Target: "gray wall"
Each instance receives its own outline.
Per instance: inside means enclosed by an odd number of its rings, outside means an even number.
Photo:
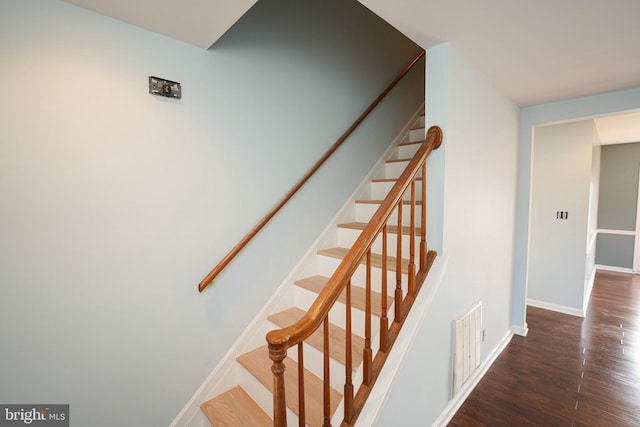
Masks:
[[[206,272],[278,201],[420,49],[354,1],[262,0],[208,52],[56,0],[5,0],[0,3],[0,79],[5,82],[0,107],[0,334],[0,403],[70,403],[73,426],[167,426],[200,385],[424,99],[423,72],[419,67],[361,130],[217,280],[204,294],[197,294],[196,285]],[[182,82],[183,100],[173,101],[150,96],[146,87],[149,74]]]
[[[636,226],[636,211],[638,192],[638,179],[640,167],[640,143],[608,145],[602,147],[601,165],[600,198],[598,212],[598,228],[602,229],[622,231],[634,231]],[[633,257],[634,237],[627,235],[604,234],[600,233],[598,237],[597,246],[596,263],[602,265],[629,268],[633,268]]]
[[[633,267],[634,248],[635,242],[635,236],[610,234],[606,233],[599,233],[597,238],[596,249],[596,264],[604,266],[632,269]]]

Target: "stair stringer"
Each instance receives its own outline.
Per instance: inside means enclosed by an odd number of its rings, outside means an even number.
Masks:
[[[391,158],[400,144],[409,141],[412,129],[424,111],[424,102],[398,133],[387,149],[357,187],[345,203],[294,267],[291,272],[274,293],[227,352],[172,422],[169,427],[210,427],[211,425],[206,416],[200,409],[200,404],[238,385],[243,369],[236,360],[238,356],[257,347],[264,345],[266,333],[272,329],[270,324],[266,319],[268,315],[295,306],[295,280],[315,274],[317,270],[317,253],[320,249],[338,245],[338,224],[356,221],[356,200],[369,198],[371,180],[384,176],[385,162]]]

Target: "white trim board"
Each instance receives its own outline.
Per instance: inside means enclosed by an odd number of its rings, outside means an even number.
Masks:
[[[596,230],[598,234],[603,234],[622,235],[626,235],[635,236],[637,232],[630,230],[625,230],[605,229],[598,229]]]
[[[618,272],[623,273],[634,274],[634,272],[631,268],[627,268],[614,266],[609,266],[596,264],[595,266],[597,270],[602,270],[607,271]]]
[[[591,239],[588,244],[587,247],[586,255],[588,256],[595,248],[597,240],[598,233],[596,232]]]
[[[526,322],[524,326],[515,326],[517,325],[512,326],[513,333],[520,336],[525,337],[527,336],[529,330],[527,325]]]
[[[496,346],[491,353],[474,373],[464,384],[456,396],[452,399],[432,425],[432,427],[443,427],[447,425],[477,385],[510,342],[514,334],[513,327]]]
[[[586,312],[581,309],[555,304],[527,298],[527,305],[569,315],[581,317],[585,317]]]
[[[596,270],[595,265],[593,269],[593,270],[590,274],[588,281],[588,286],[586,291],[582,309],[586,316],[593,288],[595,282]]]

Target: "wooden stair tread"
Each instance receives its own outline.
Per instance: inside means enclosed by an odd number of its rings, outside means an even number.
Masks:
[[[422,144],[424,143],[424,139],[423,141],[408,141],[399,143],[398,146],[408,146],[418,144]],[[424,129],[424,127],[418,127],[411,129],[412,130],[417,130]]]
[[[346,337],[346,331],[338,326],[330,323],[329,328],[329,341],[330,357],[346,366],[346,353],[345,349]],[[268,320],[282,328],[292,325],[304,316],[305,312],[298,308],[294,307],[284,311],[268,316]],[[362,362],[363,358],[363,351],[365,344],[364,338],[352,333],[352,354],[353,370],[356,370]],[[323,327],[321,325],[310,337],[305,340],[305,342],[318,350],[322,352],[324,347]]]
[[[348,248],[336,247],[334,248],[318,250],[317,254],[339,259],[343,259],[347,254],[349,250]],[[371,255],[371,267],[382,268],[382,255],[373,253]],[[390,271],[396,271],[396,257],[391,256],[387,256],[387,269]],[[408,268],[409,260],[403,258],[401,261],[401,269],[402,273],[408,273]],[[362,260],[361,264],[366,264],[366,257]]]
[[[306,424],[313,426],[319,426],[323,424],[324,417],[323,408],[323,384],[322,380],[305,369],[304,377]],[[243,366],[267,388],[273,393],[273,374],[271,370],[272,362],[269,357],[267,345],[265,345],[242,355],[237,358],[238,362]],[[299,414],[298,390],[298,364],[288,357],[283,361],[286,367],[285,374],[285,389],[287,405],[295,414]],[[332,416],[342,399],[341,393],[331,387],[330,394],[330,410]]]
[[[386,163],[390,163],[405,162],[409,162],[413,159],[409,158],[404,158],[402,159],[389,159],[384,162]]]
[[[375,183],[390,182],[395,182],[398,180],[395,178],[377,178],[370,180]],[[420,177],[416,177],[416,181],[417,179],[419,181],[423,179]]]
[[[296,281],[295,285],[316,293],[320,293],[325,286],[329,278],[323,276],[317,275]],[[353,307],[362,311],[365,311],[366,307],[366,292],[364,288],[353,285],[351,293],[351,302]],[[381,305],[381,293],[373,291],[371,293],[371,310],[373,315],[380,317],[382,312]],[[337,300],[345,305],[346,302],[346,291],[343,291]],[[393,297],[387,296],[387,308],[389,309],[393,307]]]
[[[343,228],[357,230],[362,230],[366,227],[367,223],[359,222],[351,222],[349,223],[338,224],[338,228]],[[397,226],[393,225],[387,225],[387,234],[397,234]],[[410,235],[410,226],[403,226],[402,231],[403,235]],[[415,231],[415,235],[418,236],[421,234],[421,228],[416,226]]]
[[[201,409],[214,427],[273,427],[273,422],[270,418],[246,392],[238,386],[213,398],[205,402],[200,405]]]
[[[384,201],[382,200],[374,199],[368,200],[370,199],[362,199],[360,200],[356,200],[355,203],[358,204],[380,204]],[[403,205],[410,205],[412,201],[408,200],[403,200]],[[420,205],[423,203],[419,200],[416,200],[415,203],[416,205]]]

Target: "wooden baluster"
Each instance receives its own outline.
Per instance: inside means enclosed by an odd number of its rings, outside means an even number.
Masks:
[[[421,230],[420,253],[420,271],[425,271],[427,267],[427,255],[426,232],[426,200],[427,202],[426,193],[426,161],[422,167],[422,194],[421,217]]]
[[[298,345],[298,389],[299,411],[299,427],[305,427],[306,423],[305,422],[306,418],[305,407],[305,393],[304,370],[303,342]]]
[[[287,350],[286,343],[282,343],[279,345],[275,345],[269,344],[269,357],[274,362],[271,369],[274,375],[274,406],[273,410],[274,418],[274,427],[287,427],[286,412],[286,405],[285,388],[284,373],[286,368],[283,362],[286,356]]]
[[[413,295],[415,294],[415,281],[416,277],[415,254],[415,210],[416,206],[415,183],[415,178],[411,183],[411,196],[410,228],[409,232],[410,236],[409,239],[410,246],[409,250],[408,281],[408,294]]]
[[[368,386],[371,384],[372,374],[372,365],[371,330],[372,326],[371,321],[371,249],[368,250],[366,257],[366,275],[365,308],[365,346],[363,352],[363,384]]]
[[[382,266],[381,289],[381,306],[380,329],[380,351],[385,352],[387,351],[388,338],[387,338],[389,326],[388,327],[387,302],[387,275],[388,277],[387,268],[387,225],[385,224],[382,230],[383,239],[382,250]]]
[[[402,295],[402,251],[401,247],[402,241],[402,212],[403,202],[401,199],[398,205],[398,221],[396,253],[396,285],[394,298],[395,306],[395,310],[394,321],[399,322],[402,317],[402,304],[403,300]]]
[[[330,379],[330,359],[329,336],[329,318],[327,314],[324,320],[324,391],[324,420],[323,427],[331,427],[331,407],[330,394],[331,390]]]
[[[352,357],[352,336],[351,313],[351,280],[349,280],[346,286],[346,355],[345,374],[344,397],[344,418],[348,423],[353,416],[354,392],[352,380],[352,372],[353,368]]]

